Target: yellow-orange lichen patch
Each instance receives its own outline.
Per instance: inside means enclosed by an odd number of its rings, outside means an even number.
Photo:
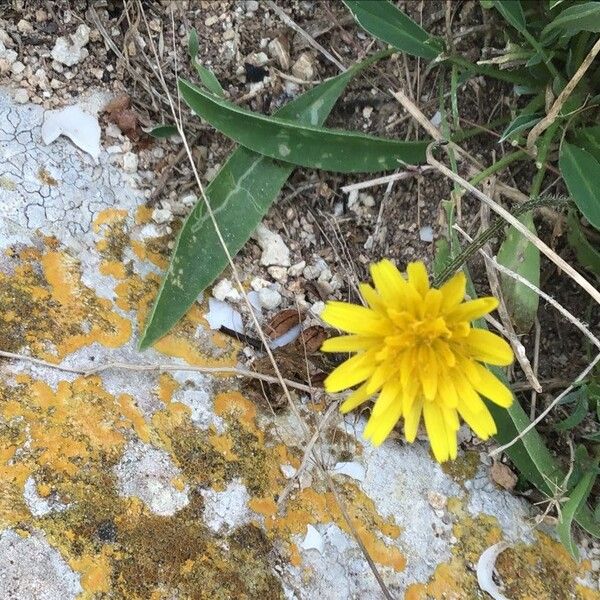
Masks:
[[[580,569],[561,545],[545,534],[538,531],[536,544],[519,544],[502,552],[495,563],[504,587],[504,594],[512,600],[554,600],[561,598],[576,600],[600,600],[600,594],[576,583],[576,578],[580,573]],[[476,563],[485,549],[502,539],[502,533],[495,517],[481,515],[475,518],[463,517],[454,525],[454,534],[458,541],[452,549],[452,557],[447,563],[439,564],[429,582],[410,585],[405,593],[405,600],[480,600],[482,596],[472,566]]]
[[[120,262],[116,261],[103,261],[100,266],[100,273],[103,275],[112,277],[119,280],[124,279],[127,275],[127,270],[124,264]]]
[[[109,300],[97,297],[95,293],[81,282],[79,263],[67,254],[56,251],[43,252],[33,247],[15,256],[12,272],[0,273],[0,347],[6,350],[18,351],[27,345],[33,353],[47,360],[56,361],[73,352],[94,342],[110,347],[118,347],[127,342],[131,335],[131,325],[128,320],[115,313]]]
[[[108,208],[99,212],[95,217],[93,223],[93,228],[94,232],[98,232],[102,226],[107,224],[110,225],[121,222],[126,219],[128,215],[128,211],[124,209]]]

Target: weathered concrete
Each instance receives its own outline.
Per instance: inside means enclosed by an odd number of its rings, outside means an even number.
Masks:
[[[80,598],[381,598],[380,591],[334,497],[315,469],[306,472],[281,508],[276,502],[303,458],[298,423],[285,411],[274,417],[238,392],[239,380],[178,372],[169,373],[111,370],[87,377],[21,361],[2,361],[0,371],[0,597],[22,600]],[[46,147],[40,141],[41,108],[13,105],[7,96],[0,96],[0,348],[72,367],[86,368],[114,361],[212,366],[236,364],[237,343],[209,330],[204,319],[206,304],[196,304],[174,331],[143,355],[136,351],[137,338],[167,262],[169,234],[164,224],[152,223],[141,193],[135,190],[136,176],[123,174],[104,150],[98,164],[63,137]],[[497,564],[507,598],[520,599],[600,598],[587,547],[582,547],[583,561],[577,566],[547,532],[533,532],[530,505],[495,486],[477,452],[463,453],[455,464],[442,468],[431,460],[425,442],[408,447],[393,439],[377,450],[360,443],[361,422],[352,416],[324,435],[332,441],[322,448],[354,526],[396,599],[482,599],[472,567],[484,549],[503,538],[516,544],[500,556]],[[318,408],[299,398],[304,416],[311,417]]]

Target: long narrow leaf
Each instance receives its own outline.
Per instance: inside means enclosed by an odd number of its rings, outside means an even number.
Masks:
[[[193,111],[217,129],[243,146],[260,154],[299,166],[339,172],[375,172],[396,169],[401,163],[418,164],[425,161],[425,153],[428,142],[406,142],[319,127],[318,113],[315,109],[304,123],[279,117],[270,117],[246,110],[204,91],[188,82],[179,80],[179,89],[183,98]]]
[[[592,154],[572,144],[564,142],[561,147],[559,162],[560,170],[571,196],[584,216],[596,229],[600,230],[600,189],[597,184],[596,178],[600,172],[600,164]]]
[[[566,503],[561,507],[560,520],[556,528],[561,541],[575,559],[577,559],[579,555],[576,544],[573,540],[571,533],[572,525],[578,510],[584,505],[589,495],[597,475],[596,471],[592,470],[585,474],[571,493],[569,498]]]
[[[590,1],[572,5],[563,10],[550,24],[546,26],[542,32],[542,38],[553,32],[558,31],[566,34],[573,35],[581,31],[600,32],[600,3],[594,1]]]
[[[520,32],[526,31],[526,24],[525,17],[520,0],[492,0],[493,5],[501,14],[505,19],[507,21]]]
[[[227,265],[227,258],[203,202],[199,202],[186,219],[179,234],[169,267],[164,277],[140,343],[142,349],[151,345],[170,330],[194,302],[201,291],[211,284]],[[293,165],[277,162],[241,147],[232,154],[205,191],[230,253],[235,255],[246,242],[274,200],[293,169]],[[301,123],[314,122],[322,124],[351,78],[384,55],[380,53],[371,57],[340,75],[312,89],[283,107],[277,114]]]
[[[430,35],[404,13],[386,0],[343,0],[345,4],[361,27],[375,37],[403,52],[429,60],[434,60],[440,53],[443,46],[441,40]]]

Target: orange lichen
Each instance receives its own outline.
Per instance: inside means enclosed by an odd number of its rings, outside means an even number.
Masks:
[[[102,225],[110,225],[121,222],[128,217],[128,211],[124,209],[108,208],[98,212],[93,221],[93,228],[94,232],[98,232]]]
[[[554,600],[558,598],[570,598],[574,600],[600,600],[600,594],[576,583],[575,578],[580,572],[580,568],[560,544],[545,534],[538,531],[536,544],[518,544],[501,553],[496,562],[496,568],[504,586],[504,594],[512,600]],[[452,557],[448,562],[438,565],[429,583],[409,585],[405,593],[405,600],[478,600],[482,597],[472,568],[486,548],[502,539],[502,533],[495,518],[481,515],[476,518],[463,517],[454,525],[454,534],[459,540],[452,550]]]
[[[100,270],[101,275],[110,276],[120,280],[123,279],[127,276],[127,271],[125,266],[123,263],[116,261],[105,261],[101,263],[99,271]]]

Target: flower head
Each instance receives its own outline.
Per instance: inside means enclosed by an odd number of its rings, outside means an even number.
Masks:
[[[485,330],[471,327],[471,322],[494,310],[498,303],[493,296],[465,301],[466,277],[461,271],[438,289],[430,288],[426,267],[422,262],[409,263],[406,279],[390,261],[385,259],[371,266],[371,273],[374,285],[360,284],[360,290],[367,307],[341,302],[328,302],[321,316],[325,322],[351,334],[328,339],[322,346],[324,352],[348,352],[356,354],[335,369],[324,382],[327,392],[337,392],[360,384],[341,405],[342,412],[349,412],[373,396],[378,394],[363,435],[377,446],[386,439],[400,418],[404,418],[404,431],[407,442],[414,442],[422,415],[435,458],[440,462],[455,458],[457,454],[456,434],[462,418],[480,438],[485,439],[496,433],[496,426],[481,396],[503,407],[509,407],[513,399],[511,391],[482,364],[507,365],[513,361],[513,352],[505,340]]]

